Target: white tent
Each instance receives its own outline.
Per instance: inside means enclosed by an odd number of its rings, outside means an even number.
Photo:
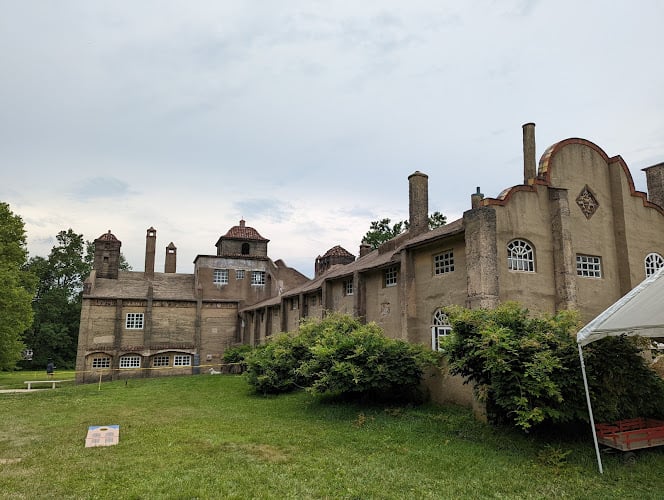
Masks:
[[[600,474],[603,470],[590,399],[582,350],[582,346],[608,336],[633,335],[648,337],[664,337],[664,268],[660,268],[658,272],[649,277],[582,328],[577,335],[577,341],[587,402]]]

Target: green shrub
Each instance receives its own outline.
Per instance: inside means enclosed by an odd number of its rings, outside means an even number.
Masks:
[[[506,303],[492,310],[470,310],[454,307],[445,309],[454,330],[444,345],[451,373],[461,375],[474,384],[476,390],[484,399],[489,417],[494,423],[509,423],[525,431],[543,424],[555,424],[588,419],[577,345],[574,334],[579,328],[576,312],[564,311],[552,316],[530,317],[527,310],[514,303]],[[610,421],[638,416],[660,416],[664,414],[664,382],[645,364],[633,339],[610,338],[596,342],[584,348],[584,356],[596,421]]]
[[[312,393],[337,396],[373,397],[387,400],[411,397],[415,394],[425,368],[436,363],[438,356],[422,346],[386,338],[380,328],[374,322],[367,325],[348,315],[331,314],[320,320],[310,320],[303,322],[296,334],[280,334],[255,350],[247,356],[247,379],[257,392],[270,393],[285,392],[300,387],[307,387]]]
[[[246,368],[245,357],[252,351],[253,347],[247,344],[235,346],[229,348],[224,351],[223,358],[223,362],[226,364],[239,364],[241,367]]]

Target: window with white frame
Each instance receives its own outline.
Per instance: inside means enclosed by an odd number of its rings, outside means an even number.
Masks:
[[[215,269],[213,272],[213,283],[216,285],[227,285],[229,281],[229,273],[228,269]]]
[[[438,275],[454,271],[454,256],[452,250],[448,250],[433,256],[434,271],[434,275]]]
[[[251,282],[252,285],[265,285],[265,272],[263,271],[252,271]]]
[[[397,267],[391,267],[384,271],[384,287],[396,286],[397,282],[397,278],[398,274]]]
[[[126,318],[126,329],[143,329],[144,325],[144,313],[127,313]]]
[[[508,262],[508,269],[514,271],[535,272],[535,265],[534,250],[531,244],[526,241],[519,239],[511,241],[507,246]]]
[[[92,368],[95,369],[106,368],[110,368],[110,357],[95,357],[92,361]]]
[[[645,268],[646,278],[656,273],[660,268],[664,267],[664,258],[660,254],[656,253],[651,253],[646,256],[645,261]]]
[[[191,366],[191,355],[187,354],[175,354],[173,362],[173,366]]]
[[[235,272],[236,281],[237,280],[243,280],[245,276],[245,270],[243,269],[237,269]]]
[[[349,296],[354,295],[353,280],[347,280],[345,281],[344,282],[344,295]]]
[[[452,329],[451,325],[447,316],[441,309],[437,309],[433,314],[431,330],[432,340],[432,350],[437,351],[441,351],[441,339],[449,335]]]
[[[140,368],[141,364],[141,355],[125,355],[120,358],[120,362],[119,367],[122,368]]]
[[[577,275],[583,277],[598,278],[602,278],[601,265],[601,258],[597,256],[593,256],[577,254],[576,257],[576,263]]]
[[[155,367],[166,367],[170,365],[170,357],[167,355],[158,355],[153,357],[153,361],[152,366]]]

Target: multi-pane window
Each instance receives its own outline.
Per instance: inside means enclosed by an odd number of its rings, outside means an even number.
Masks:
[[[175,356],[174,354],[173,366],[191,366],[191,355],[187,354],[186,355],[180,354],[176,354]]]
[[[344,290],[344,295],[345,295],[349,296],[354,294],[353,281],[354,280],[347,280],[343,282]]]
[[[153,367],[165,367],[170,365],[170,357],[167,355],[158,355],[153,357]]]
[[[433,313],[431,330],[432,336],[432,350],[437,351],[441,350],[441,338],[449,335],[452,329],[448,317],[439,309]]]
[[[141,364],[141,356],[137,355],[125,355],[120,358],[120,362],[119,367],[122,368],[140,368]]]
[[[229,274],[228,269],[215,269],[213,273],[213,283],[216,285],[224,285],[228,284],[229,280]]]
[[[265,283],[265,272],[263,271],[252,271],[251,282],[252,285],[264,285]]]
[[[108,357],[97,357],[92,359],[92,367],[93,369],[98,368],[110,368],[110,358]]]
[[[397,283],[397,275],[398,275],[396,267],[392,267],[390,268],[385,270],[384,273],[384,284],[386,287],[395,286]]]
[[[143,329],[144,323],[144,313],[127,313],[126,318],[126,329]]]
[[[454,256],[452,250],[448,250],[433,256],[434,269],[434,275],[438,275],[454,271]]]
[[[601,267],[601,258],[597,256],[581,255],[579,253],[576,257],[576,267],[578,276],[596,278],[602,278]]]
[[[236,280],[243,280],[245,276],[245,272],[243,269],[239,269],[235,271],[235,274]]]
[[[535,266],[534,249],[529,243],[523,240],[518,239],[512,241],[507,245],[508,261],[508,269],[514,271],[535,272]]]
[[[651,253],[646,256],[645,261],[645,268],[646,278],[656,273],[660,268],[664,267],[664,258],[660,254],[656,253]]]

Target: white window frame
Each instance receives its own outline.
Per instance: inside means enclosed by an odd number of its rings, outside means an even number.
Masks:
[[[124,369],[133,369],[141,367],[141,355],[130,354],[132,355],[125,355],[120,357],[119,368]]]
[[[394,266],[384,270],[384,286],[389,287],[396,286],[398,282],[398,270],[396,266]]]
[[[664,258],[659,253],[653,252],[647,255],[644,261],[645,269],[645,273],[646,277],[649,277],[657,272],[660,268],[664,267]]]
[[[189,354],[175,354],[173,358],[173,366],[181,366],[179,367],[187,366],[191,366],[192,364],[192,356]]]
[[[434,275],[439,275],[448,273],[454,271],[454,257],[453,250],[449,249],[433,256]]]
[[[155,355],[152,360],[152,366],[155,367],[166,367],[170,366],[170,356],[168,355]]]
[[[214,269],[213,274],[213,284],[218,285],[227,285],[229,282],[229,269]]]
[[[243,269],[237,269],[235,272],[236,281],[237,280],[243,280],[245,277],[245,270]]]
[[[127,313],[126,315],[125,328],[129,330],[132,329],[144,329],[144,313]]]
[[[507,244],[507,258],[508,270],[519,272],[535,272],[535,251],[533,245],[522,239],[514,239]]]
[[[266,272],[261,270],[253,270],[251,276],[251,285],[254,286],[264,286],[266,281],[265,274],[266,276]]]
[[[94,357],[92,361],[92,367],[93,369],[97,369],[110,368],[110,364],[111,358],[107,356],[102,356],[104,357]]]
[[[451,333],[452,329],[449,319],[445,313],[441,309],[437,309],[434,313],[432,318],[431,333],[432,350],[437,351],[442,351],[440,339],[447,336]]]
[[[354,294],[354,283],[352,279],[344,281],[344,295],[349,296],[355,295]]]
[[[593,278],[598,279],[602,278],[602,272],[601,257],[581,254],[576,254],[576,265],[577,275],[581,277]]]

